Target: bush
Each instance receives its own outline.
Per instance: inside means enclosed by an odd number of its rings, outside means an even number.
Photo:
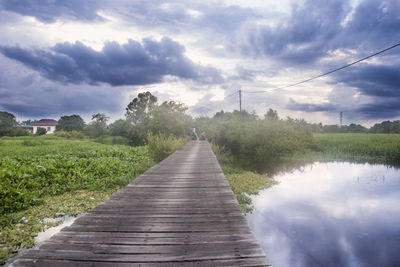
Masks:
[[[129,139],[122,136],[113,136],[103,135],[96,139],[95,140],[95,141],[103,144],[112,145],[129,145],[130,141]]]
[[[60,130],[55,132],[55,135],[59,137],[62,137],[70,139],[82,139],[84,138],[84,134],[82,132],[78,131],[69,131],[71,132]]]
[[[281,158],[289,157],[295,153],[301,153],[313,148],[314,144],[311,132],[300,123],[294,121],[272,120],[262,120],[252,114],[243,112],[241,113],[227,113],[210,119],[204,118],[200,118],[196,128],[200,131],[205,131],[209,140],[225,150],[225,154],[229,155],[233,165],[248,170],[255,170],[261,172],[270,171]]]
[[[161,134],[153,135],[150,131],[147,135],[147,143],[150,154],[154,161],[158,162],[162,160],[172,153],[176,150],[181,148],[186,144],[187,140],[186,138],[178,138],[171,135],[167,136],[163,134]]]
[[[38,136],[45,135],[47,132],[45,128],[39,127],[38,128],[36,132],[37,137]]]
[[[42,140],[25,140],[21,143],[25,146],[37,146],[44,145],[44,141]]]

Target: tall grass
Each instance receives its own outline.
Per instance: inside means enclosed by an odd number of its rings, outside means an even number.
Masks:
[[[212,142],[221,147],[230,155],[232,165],[243,169],[261,172],[267,172],[272,168],[284,157],[288,157],[296,153],[303,153],[315,147],[311,132],[297,123],[279,120],[262,120],[254,118],[242,118],[238,115],[231,118],[213,118],[208,123],[201,125],[199,130],[205,129],[207,135]]]
[[[187,140],[186,138],[181,138],[170,135],[167,135],[160,133],[156,135],[150,132],[147,135],[147,146],[149,150],[151,156],[154,161],[158,162],[162,160],[175,151],[181,148],[186,144]]]
[[[367,134],[345,133],[343,134],[314,134],[315,143],[322,154],[322,158],[338,160],[345,160],[361,162],[381,163],[399,166],[400,164],[400,134]]]

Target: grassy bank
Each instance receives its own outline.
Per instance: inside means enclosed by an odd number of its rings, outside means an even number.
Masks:
[[[345,133],[343,134],[314,134],[314,138],[318,151],[309,153],[306,157],[310,157],[314,159],[331,160],[342,160],[356,162],[361,162],[378,163],[399,166],[400,164],[400,134],[371,134]]]
[[[42,220],[48,217],[56,217],[57,212],[69,215],[75,215],[81,212],[89,210],[106,199],[114,192],[127,184],[134,178],[138,176],[155,163],[147,147],[111,146],[83,140],[69,140],[53,136],[44,136],[40,137],[0,138],[0,232],[0,264],[16,253],[21,247],[32,247],[34,236],[47,225]]]
[[[252,212],[253,208],[250,196],[256,194],[261,190],[269,187],[277,183],[276,181],[270,178],[266,175],[260,174],[254,171],[250,171],[235,167],[234,161],[229,153],[225,150],[214,144],[210,144],[229,183],[231,188],[234,193],[241,208],[244,213]]]
[[[245,170],[239,167],[228,150],[224,150],[217,146],[212,147],[234,192],[244,212],[248,212],[252,210],[250,195],[257,194],[259,190],[266,188],[275,184],[273,179],[268,178],[279,172],[288,171],[295,169],[315,161],[344,161],[366,163],[374,163],[385,164],[393,166],[400,166],[400,135],[396,134],[375,134],[341,133],[333,134],[313,134],[313,143],[310,149],[296,151],[289,155],[283,156],[278,160],[274,160],[273,164],[265,165],[268,168],[257,167],[257,170],[263,169],[266,173],[261,175],[254,170]],[[273,150],[276,148],[272,147],[267,149]]]

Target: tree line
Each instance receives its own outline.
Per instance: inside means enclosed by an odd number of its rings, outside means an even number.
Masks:
[[[183,137],[189,133],[191,128],[195,127],[199,130],[205,130],[210,127],[202,127],[202,122],[207,121],[206,117],[193,118],[186,113],[187,107],[182,103],[171,101],[165,101],[159,105],[157,97],[153,95],[149,92],[141,93],[127,105],[124,119],[120,119],[112,123],[108,123],[109,117],[102,113],[93,114],[90,122],[86,124],[80,115],[75,114],[62,116],[58,121],[56,128],[56,135],[74,138],[83,138],[85,135],[91,138],[97,138],[118,143],[118,142],[133,145],[140,145],[144,144],[148,132]],[[353,124],[340,126],[338,125],[326,125],[309,123],[302,119],[295,119],[288,117],[285,119],[280,119],[277,110],[270,109],[265,113],[263,118],[259,118],[255,113],[249,113],[246,111],[242,111],[240,120],[250,120],[283,121],[305,130],[316,133],[400,133],[400,121],[385,121],[376,124],[369,129],[359,124]],[[29,120],[18,123],[14,114],[4,111],[0,111],[0,136],[17,136],[26,135],[30,134],[19,126],[27,126],[35,121]],[[239,111],[229,112],[225,112],[222,110],[214,115],[207,123],[215,123],[222,118],[226,120],[239,115]],[[46,133],[44,129],[39,129],[37,134],[42,134]]]

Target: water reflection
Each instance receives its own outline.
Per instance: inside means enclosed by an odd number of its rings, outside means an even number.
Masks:
[[[255,208],[253,214],[248,215],[249,224],[266,252],[273,266],[302,266],[400,266],[400,213],[399,209],[400,193],[400,170],[380,165],[342,163],[316,163],[306,166],[301,170],[273,177],[281,183],[273,187],[263,191],[258,196],[252,197]]]

